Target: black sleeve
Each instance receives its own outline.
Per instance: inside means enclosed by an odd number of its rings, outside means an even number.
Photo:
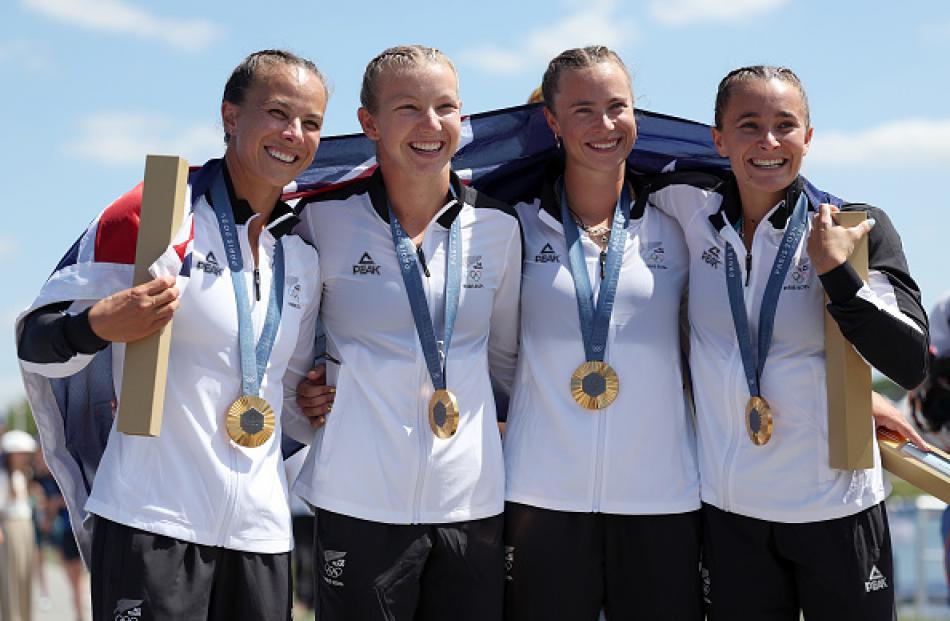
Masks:
[[[91,328],[88,317],[89,308],[75,316],[65,312],[71,302],[63,302],[38,308],[24,318],[22,330],[17,345],[18,356],[21,360],[34,363],[57,363],[66,362],[78,354],[93,354],[105,348],[109,343],[96,335]]]
[[[897,308],[891,308],[889,312],[856,294],[864,284],[853,268],[846,263],[819,277],[829,299],[828,310],[839,326],[843,334],[870,364],[894,381],[907,389],[912,389],[924,379],[928,362],[928,323],[926,314],[922,306],[919,288],[909,273],[900,238],[887,215],[878,208],[861,204],[843,206],[841,211],[868,211],[868,215],[877,222],[868,235],[869,268],[882,274],[888,281],[883,291],[872,285],[872,291],[879,297],[893,295]],[[898,312],[920,329],[914,327],[894,314]]]

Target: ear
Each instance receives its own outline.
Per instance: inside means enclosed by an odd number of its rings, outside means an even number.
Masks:
[[[357,112],[358,120],[365,135],[374,142],[379,140],[380,135],[376,121],[372,114],[364,107],[360,107]]]
[[[549,127],[556,136],[560,136],[561,133],[557,119],[548,107],[544,105],[543,111],[545,118]]]
[[[226,101],[222,101],[221,108],[221,114],[222,122],[225,133],[232,136],[235,134],[237,123],[237,118],[240,111],[240,107],[233,103]]]
[[[711,127],[711,134],[714,145],[719,155],[723,157],[728,157],[728,153],[723,143],[722,137],[722,133],[715,127]]]
[[[803,155],[807,153],[812,139],[813,133],[813,127],[809,126],[806,131],[804,145]]]

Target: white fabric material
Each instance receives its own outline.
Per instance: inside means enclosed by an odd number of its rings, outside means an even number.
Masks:
[[[283,314],[260,394],[273,407],[278,421],[273,437],[261,447],[246,449],[231,443],[224,426],[226,409],[241,393],[237,316],[225,251],[212,208],[203,197],[194,204],[194,240],[190,285],[185,289],[174,321],[161,435],[156,438],[127,436],[112,429],[86,508],[88,512],[139,529],[191,542],[257,553],[284,553],[292,547],[288,491],[280,449],[281,431],[305,443],[313,436],[308,424],[292,403],[297,383],[312,365],[315,324],[321,289],[316,251],[297,237],[284,236],[285,274]],[[128,286],[132,268],[91,264],[80,280],[93,286],[86,290],[72,278],[49,281],[32,309],[59,300],[77,299],[83,290],[87,303]],[[260,234],[259,257],[262,300],[250,299],[255,341],[263,328],[272,275],[274,236],[266,229]],[[32,405],[59,415],[52,394],[40,374],[57,377],[63,365],[21,365]],[[245,225],[237,225],[249,293],[253,291],[253,259]],[[113,347],[116,394],[120,393],[123,346]],[[222,271],[201,269],[199,262],[207,262],[212,252]],[[48,437],[62,441],[62,428],[46,425]],[[62,465],[75,469],[66,459]]]
[[[516,205],[525,236],[522,294],[521,347],[517,377],[511,401],[504,440],[508,500],[554,510],[624,514],[666,514],[697,510],[701,504],[693,418],[684,398],[679,335],[679,306],[687,281],[688,254],[681,229],[673,219],[649,207],[641,218],[630,221],[604,360],[618,373],[620,384],[618,398],[602,411],[585,410],[574,401],[569,390],[570,376],[585,357],[573,281],[570,273],[568,253],[561,223],[535,201]],[[584,234],[581,239],[595,300],[600,284],[600,249]]]
[[[651,201],[682,223],[690,253],[689,310],[691,333],[690,363],[695,401],[703,501],[727,511],[776,522],[796,523],[826,520],[857,513],[884,500],[885,488],[875,439],[874,466],[867,471],[846,471],[829,468],[826,379],[824,347],[824,291],[805,249],[811,222],[792,259],[776,313],[773,338],[761,381],[761,393],[769,402],[775,417],[772,438],[765,446],[753,446],[745,427],[745,409],[749,396],[728,299],[724,262],[724,240],[730,241],[736,253],[744,282],[746,278],[746,250],[736,231],[728,225],[719,233],[708,218],[720,209],[721,195],[686,185],[672,185],[654,194]],[[743,289],[751,330],[756,334],[763,291],[784,231],[773,228],[767,217],[756,229],[751,250],[755,260],[749,283]],[[875,289],[878,279],[871,279],[864,296],[880,306],[893,298],[889,291]],[[896,306],[886,312],[899,315]]]
[[[448,388],[456,395],[461,413],[458,431],[451,439],[437,439],[428,426],[427,407],[433,391],[394,250],[389,225],[373,208],[368,192],[355,192],[346,198],[322,200],[305,206],[298,232],[320,251],[324,290],[321,320],[326,332],[328,353],[342,364],[327,363],[327,383],[336,386],[334,413],[317,434],[294,490],[314,506],[366,520],[396,524],[456,522],[501,514],[504,501],[503,460],[488,367],[503,384],[510,384],[516,362],[521,249],[519,227],[511,212],[465,204],[460,212],[463,275],[459,307],[446,370]],[[444,284],[448,230],[436,222],[443,209],[427,226],[422,247],[430,275],[421,277],[437,336],[443,334]]]

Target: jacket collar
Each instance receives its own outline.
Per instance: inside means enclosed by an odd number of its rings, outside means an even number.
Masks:
[[[283,201],[278,199],[270,214],[266,228],[276,239],[291,232],[300,220],[290,206]],[[221,159],[221,166],[236,225],[245,225],[255,214],[248,201],[236,197],[231,178],[225,161]],[[204,193],[209,205],[213,205],[210,188]]]
[[[455,219],[461,211],[463,204],[474,204],[474,190],[464,185],[454,171],[450,171],[450,184],[459,200],[453,197],[451,190],[446,196],[444,204],[437,219],[437,223],[446,229],[451,227]],[[369,179],[369,195],[374,210],[383,221],[389,224],[389,202],[380,167],[377,168]]]
[[[556,158],[548,165],[543,182],[540,197],[540,209],[545,212],[557,222],[563,225],[561,214],[560,198],[557,192],[557,182],[563,176],[564,168],[564,159]],[[638,220],[643,217],[650,192],[649,185],[645,177],[627,166],[625,170],[624,182],[632,187],[634,194],[634,200],[630,206],[629,220]]]
[[[737,226],[742,215],[741,204],[738,188],[734,176],[730,176],[728,180],[722,185],[722,202],[719,210],[709,216],[709,221],[717,231],[721,231],[728,225],[733,227]],[[773,208],[767,219],[774,230],[784,230],[791,212],[799,197],[805,190],[805,179],[799,174],[786,190],[785,197]],[[809,197],[808,210],[816,211],[817,207]]]

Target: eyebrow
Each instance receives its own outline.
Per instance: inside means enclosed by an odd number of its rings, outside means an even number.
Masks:
[[[569,103],[567,107],[571,108],[583,106],[592,106],[596,105],[596,101],[584,99],[583,100],[579,100]],[[612,97],[607,100],[607,103],[610,104],[620,102],[626,103],[629,99],[627,97]]]
[[[737,117],[736,121],[740,121],[751,118],[757,118],[761,115],[757,112],[753,111],[749,111],[741,114]],[[784,110],[778,112],[776,115],[785,118],[798,118],[793,112]]]
[[[270,99],[264,101],[262,105],[265,107],[272,105],[278,105],[284,108],[290,108],[291,106],[287,100],[278,97]],[[323,115],[317,112],[312,112],[302,115],[306,118],[311,118],[322,119]]]

